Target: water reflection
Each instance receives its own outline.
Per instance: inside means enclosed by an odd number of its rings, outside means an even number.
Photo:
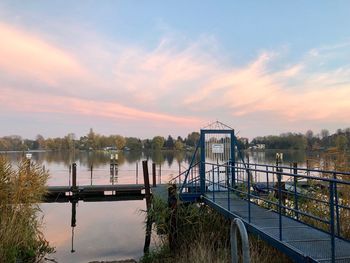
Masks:
[[[49,257],[55,259],[59,262],[87,262],[95,260],[113,260],[129,258],[133,258],[138,259],[143,253],[145,235],[144,224],[144,215],[140,213],[140,209],[145,209],[145,205],[144,201],[124,201],[122,202],[94,202],[88,203],[82,202],[41,204],[41,208],[45,215],[44,219],[45,227],[45,235],[52,245],[56,247],[57,252]]]
[[[41,204],[40,206],[44,214],[45,235],[52,245],[56,247],[57,252],[53,257],[59,262],[87,262],[95,260],[112,260],[130,258],[138,259],[146,248],[145,244],[149,243],[150,237],[145,236],[144,217],[139,210],[145,210],[145,202],[141,200],[133,201],[105,202],[82,202],[72,201],[68,203],[55,203]],[[192,156],[190,152],[130,152],[118,153],[118,164],[111,169],[110,152],[76,152],[75,154],[67,152],[33,152],[32,160],[43,165],[50,171],[51,177],[49,181],[49,185],[70,185],[70,176],[69,167],[73,162],[77,162],[77,185],[117,184],[132,183],[143,184],[141,161],[147,159],[150,166],[152,162],[156,163],[157,178],[158,182],[165,182],[187,168]],[[269,163],[274,163],[276,151],[246,152],[250,157],[250,162]],[[282,151],[284,155],[284,165],[293,162],[298,162],[300,166],[305,165],[306,154],[302,151]],[[24,154],[20,153],[7,153],[7,157],[15,163]]]

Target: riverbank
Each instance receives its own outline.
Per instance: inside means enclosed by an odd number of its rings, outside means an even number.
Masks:
[[[165,202],[156,197],[153,201],[152,207],[148,213],[149,218],[154,222],[154,230],[158,235],[158,243],[155,248],[141,258],[141,263],[183,263],[190,262],[197,263],[210,262],[212,263],[231,262],[230,245],[230,221],[209,207],[203,204],[179,204],[173,218],[171,215],[172,212]],[[255,236],[249,235],[251,263],[290,263],[293,261],[285,255]],[[175,238],[174,242],[169,241],[169,236],[171,240]],[[172,227],[176,224],[176,230]]]

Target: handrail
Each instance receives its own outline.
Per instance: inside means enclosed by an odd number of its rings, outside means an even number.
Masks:
[[[184,174],[186,173],[191,169],[196,166],[201,162],[199,160],[198,162],[191,166],[187,169],[179,174],[175,177],[170,180],[169,182],[171,183],[175,181]]]
[[[277,175],[281,175],[288,176],[296,177],[300,178],[317,180],[321,181],[338,183],[348,185],[350,185],[350,181],[345,181],[337,179],[332,178],[328,178],[312,176],[297,174],[280,171],[276,170],[277,171],[268,171],[269,173],[273,173]],[[235,166],[236,169],[251,171],[253,171],[265,173],[268,172],[265,170],[258,169],[252,168],[246,168]],[[228,165],[227,165],[211,163],[209,162],[205,162],[205,164],[212,165],[220,166],[225,167],[232,167]],[[339,174],[341,174],[336,171],[332,171],[334,172],[328,171],[330,172],[324,172],[326,173],[335,174],[333,173]],[[317,171],[320,172],[322,172],[322,170]],[[290,169],[290,167],[287,168]],[[277,167],[277,166],[273,166],[276,167]],[[280,167],[278,166],[279,169]]]
[[[238,263],[238,259],[237,238],[237,229],[240,234],[242,246],[242,249],[243,263],[248,263],[250,262],[250,258],[249,243],[248,236],[244,223],[239,218],[235,218],[235,219],[231,221],[230,235],[231,245],[231,262],[234,263]]]
[[[300,171],[298,170],[309,172],[320,172],[328,174],[331,174],[336,173],[340,175],[350,175],[350,172],[333,171],[329,170],[312,169],[300,167],[298,167],[297,170]],[[252,165],[260,166],[265,167],[276,168],[276,167],[284,169],[290,169],[293,167],[287,166],[280,166],[265,164],[253,163],[249,163]],[[236,162],[236,164],[246,164],[243,162]]]

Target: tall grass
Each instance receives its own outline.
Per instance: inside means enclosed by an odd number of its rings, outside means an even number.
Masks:
[[[231,262],[230,247],[230,221],[209,207],[203,204],[185,204],[178,206],[176,213],[176,231],[177,240],[175,248],[172,252],[169,248],[168,243],[169,230],[171,230],[170,217],[171,210],[167,207],[166,203],[157,198],[154,198],[152,207],[147,214],[154,220],[156,231],[159,235],[158,247],[142,258],[141,262],[146,263],[151,262],[180,263],[191,262],[195,263],[212,262]],[[287,257],[253,235],[249,235],[250,243],[251,262],[271,263],[278,262],[291,262]]]
[[[38,262],[48,253],[52,253],[53,250],[45,239],[41,230],[41,224],[40,209],[38,205],[46,191],[46,184],[48,177],[48,173],[43,171],[43,169],[37,165],[29,164],[27,160],[22,159],[15,168],[5,157],[0,157],[0,262]]]

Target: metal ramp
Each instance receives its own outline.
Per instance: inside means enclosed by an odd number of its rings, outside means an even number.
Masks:
[[[172,180],[181,185],[179,196],[182,200],[194,202],[199,201],[205,203],[221,214],[228,218],[240,218],[245,224],[248,231],[255,234],[292,258],[295,262],[350,262],[350,232],[344,224],[343,219],[350,216],[350,206],[342,197],[350,188],[350,182],[346,179],[350,177],[350,173],[316,170],[293,167],[285,167],[280,165],[250,164],[245,161],[238,147],[233,129],[217,123],[215,127],[211,126],[201,130],[199,143],[196,149],[188,170]],[[263,193],[258,191],[258,183],[265,186]]]

